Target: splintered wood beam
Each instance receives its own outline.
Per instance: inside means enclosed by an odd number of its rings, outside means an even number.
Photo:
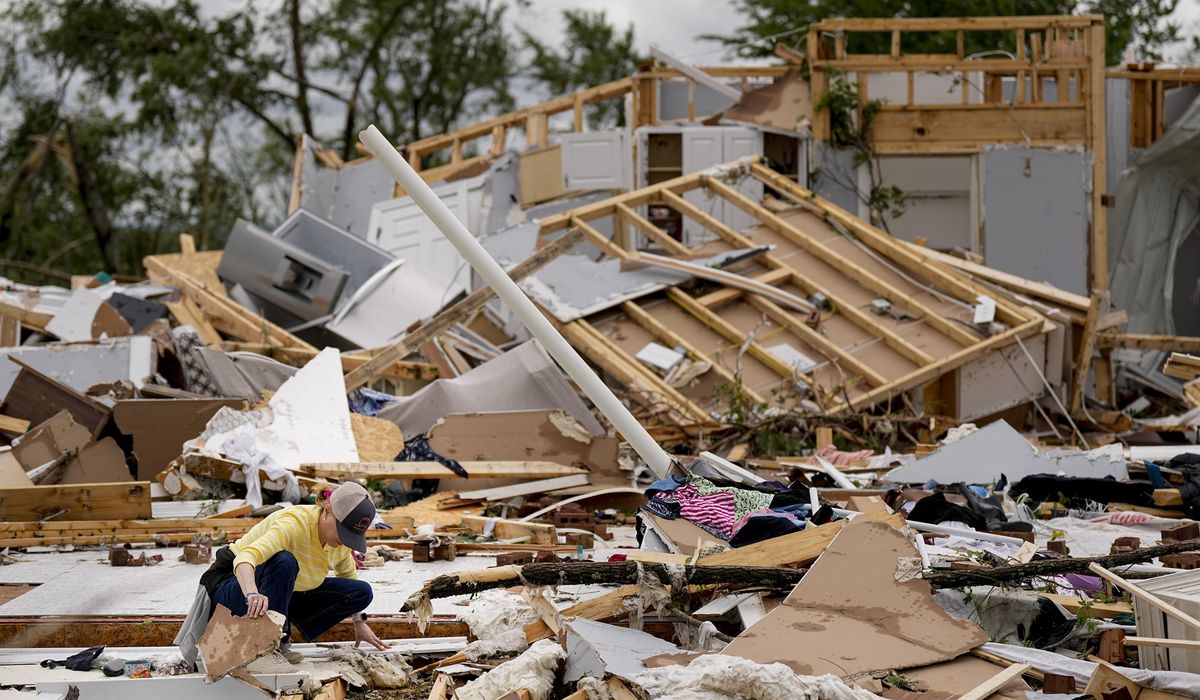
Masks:
[[[626,386],[635,399],[653,411],[672,411],[680,418],[675,422],[685,422],[689,420],[701,425],[717,423],[705,409],[690,400],[655,374],[630,357],[590,324],[582,319],[559,325],[560,332],[596,364]]]
[[[1076,359],[1070,398],[1069,410],[1072,415],[1078,415],[1083,407],[1084,391],[1096,343],[1097,334],[1095,330],[1099,315],[1099,311],[1102,298],[1100,294],[1095,294],[1091,299],[1082,332],[1082,337],[1079,352]]]
[[[213,347],[221,345],[221,336],[191,299],[184,297],[178,301],[165,303],[169,311],[179,325],[191,325],[206,345]]]
[[[965,302],[973,303],[977,295],[989,293],[986,288],[937,264],[931,252],[906,243],[887,234],[829,201],[802,187],[790,179],[760,163],[753,163],[750,174],[768,186],[783,193],[799,204],[835,221],[851,232],[868,247],[887,256],[910,273],[927,279],[944,293]],[[997,299],[997,318],[1010,325],[1016,325],[1032,319],[1034,315]]]
[[[696,360],[709,362],[713,371],[722,377],[731,387],[742,386],[742,390],[753,402],[761,404],[768,403],[762,396],[749,387],[744,385],[736,375],[723,365],[710,359],[696,346],[660,322],[639,305],[631,301],[622,302],[621,309],[631,321],[645,329],[669,347],[681,347]]]
[[[685,258],[691,257],[691,250],[673,238],[660,228],[623,203],[616,203],[616,210],[618,215],[639,229],[673,255]]]
[[[423,344],[482,308],[497,295],[491,287],[485,285],[436,315],[392,345],[385,348],[365,363],[349,372],[345,378],[346,391],[350,391],[369,382],[406,357]],[[507,270],[509,276],[518,281],[538,270],[580,242],[583,235],[580,230],[571,230]]]
[[[590,243],[596,246],[609,256],[619,259],[632,259],[635,254],[625,250],[603,235],[582,218],[575,216],[570,218],[570,225],[580,230]]]
[[[881,339],[888,346],[907,359],[920,366],[930,365],[935,361],[932,357],[895,333],[866,312],[853,305],[831,290],[817,284],[804,275],[799,269],[784,261],[772,252],[757,258],[765,264],[776,269],[786,270],[790,276],[791,282],[809,294],[821,293],[828,299],[835,309],[855,325]],[[661,191],[661,198],[672,208],[684,215],[692,218],[733,246],[739,248],[754,248],[754,244],[747,238],[698,208],[673,191],[665,189]]]
[[[877,387],[886,384],[887,380],[868,365],[770,300],[756,295],[749,295],[745,298],[750,304],[764,313],[773,321],[786,328],[806,343],[824,355],[834,364],[845,368],[862,379],[871,387]]]
[[[747,339],[747,334],[721,318],[718,314],[698,303],[693,297],[674,287],[666,289],[667,295],[670,299],[705,325],[731,343],[744,346],[749,354],[784,379],[798,382],[810,388],[814,386],[812,378],[798,371],[776,356],[756,341]]]
[[[52,518],[58,520],[122,520],[147,519],[151,517],[150,498],[150,482],[119,482],[111,483],[69,484],[0,488],[0,521],[35,521]]]
[[[172,268],[157,256],[147,256],[143,261],[151,278],[180,288],[184,295],[196,304],[209,319],[213,326],[223,329],[225,333],[241,340],[253,342],[272,342],[284,347],[296,347],[316,351],[315,347],[279,326],[256,314],[225,297],[218,295],[184,271]]]
[[[53,315],[45,313],[36,312],[32,310],[21,307],[17,305],[4,302],[0,302],[0,316],[17,320],[20,324],[40,333],[44,333],[46,325],[53,319]]]
[[[1130,348],[1144,350],[1163,350],[1178,353],[1200,353],[1200,337],[1140,334],[1120,333],[1101,333],[1098,338],[1098,345],[1103,348]]]
[[[886,298],[894,304],[902,305],[910,309],[930,327],[964,346],[972,345],[980,340],[980,336],[966,329],[958,323],[942,316],[914,298],[911,294],[899,289],[811,237],[800,232],[782,218],[760,206],[731,187],[715,178],[709,178],[704,184],[707,188],[733,204],[833,268],[838,270],[865,288]]]

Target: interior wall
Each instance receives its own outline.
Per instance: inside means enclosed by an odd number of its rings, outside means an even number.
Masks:
[[[890,219],[888,225],[891,234],[911,242],[918,236],[923,237],[930,247],[940,250],[959,248],[972,249],[972,156],[888,156],[879,158],[879,163],[883,186],[897,186],[904,194],[904,211],[901,216]]]
[[[1175,326],[1175,334],[1185,336],[1200,336],[1200,266],[1196,265],[1200,258],[1200,227],[1196,227],[1176,251],[1173,281],[1172,310]]]
[[[1020,146],[988,146],[981,152],[982,222],[983,253],[988,266],[1035,281],[1044,281],[1070,292],[1087,295],[1089,196],[1091,176],[1090,158],[1083,151],[1031,149]]]

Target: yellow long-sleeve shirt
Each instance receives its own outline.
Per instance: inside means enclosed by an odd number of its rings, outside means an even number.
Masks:
[[[294,555],[299,565],[299,571],[294,588],[295,592],[311,590],[321,585],[330,569],[340,578],[357,579],[355,563],[350,549],[343,545],[330,547],[319,543],[318,523],[322,507],[313,505],[288,506],[268,516],[230,546],[234,559],[234,568],[243,563],[259,566],[280,551],[287,551]]]

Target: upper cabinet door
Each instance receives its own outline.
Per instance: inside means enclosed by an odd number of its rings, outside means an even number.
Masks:
[[[631,189],[632,156],[627,134],[624,130],[603,131],[563,134],[560,138],[562,149],[562,170],[565,190],[602,190]]]

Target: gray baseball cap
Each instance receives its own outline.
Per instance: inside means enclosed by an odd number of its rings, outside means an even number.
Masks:
[[[342,484],[334,490],[330,497],[331,509],[336,520],[340,539],[342,544],[358,552],[366,552],[367,547],[365,534],[376,517],[376,509],[367,491],[357,483],[348,482]]]

